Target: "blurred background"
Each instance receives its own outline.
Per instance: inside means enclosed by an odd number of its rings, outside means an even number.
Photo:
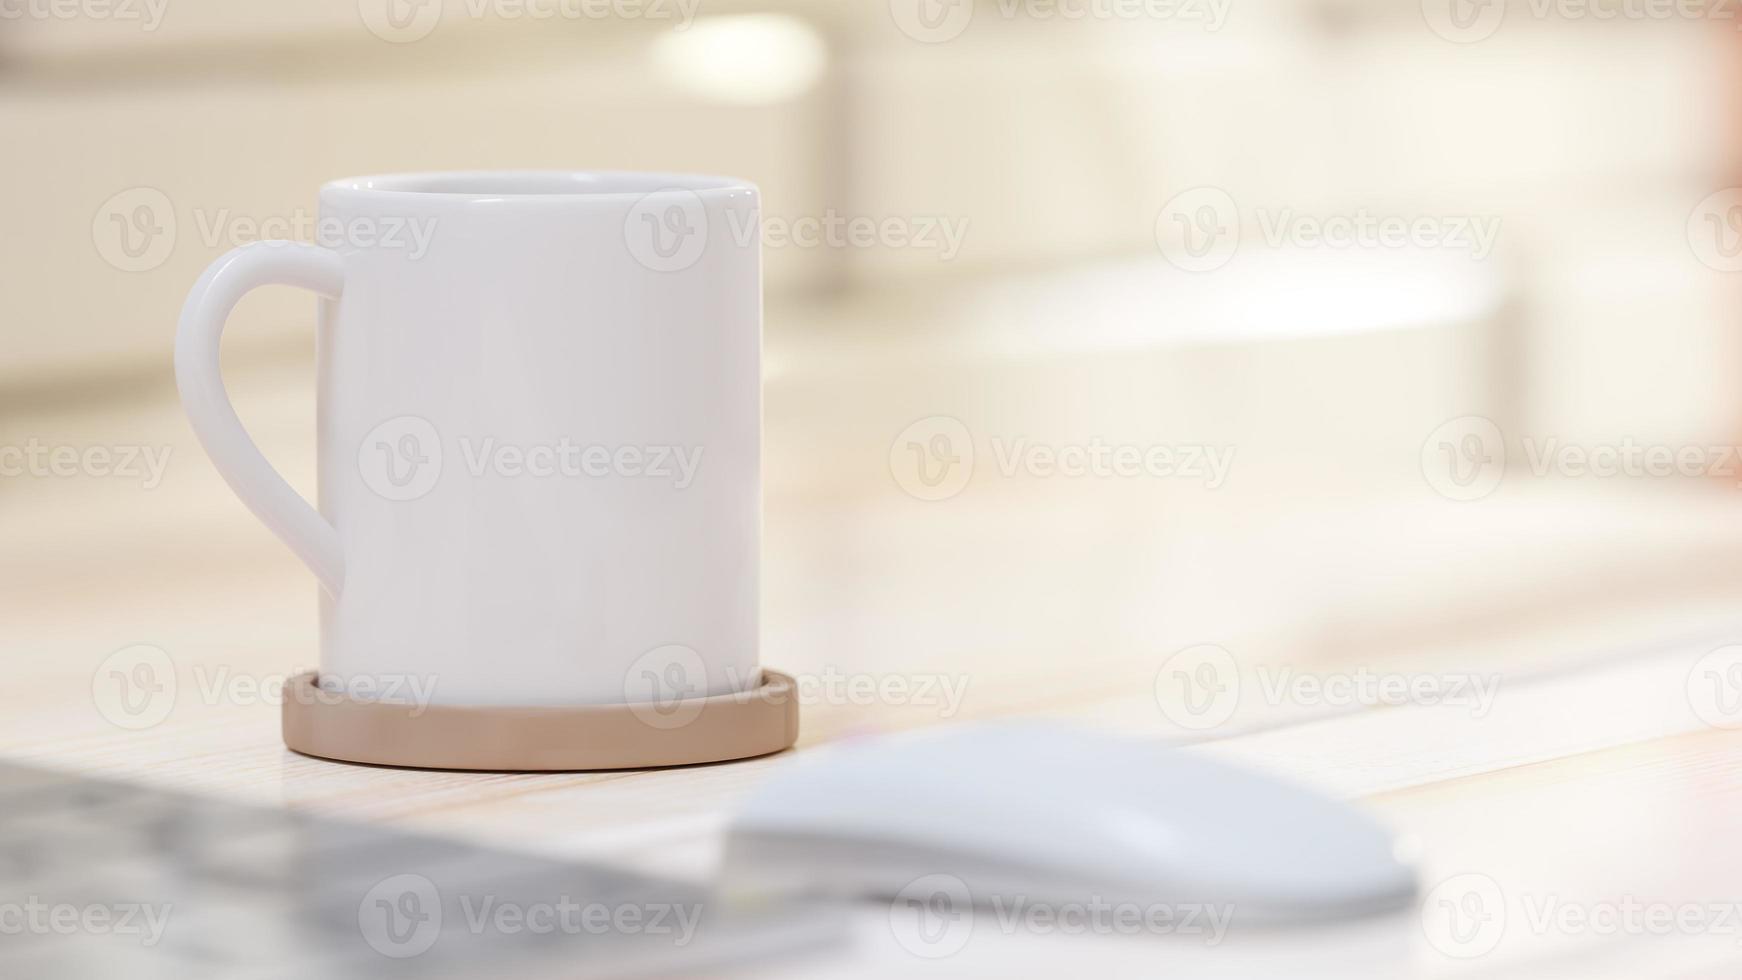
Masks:
[[[1561,0],[770,0],[2,0],[0,19],[5,357],[0,362],[0,549],[8,632],[22,672],[79,679],[102,651],[151,641],[192,659],[245,647],[288,670],[315,662],[314,582],[229,493],[191,438],[174,396],[170,346],[184,293],[212,258],[254,238],[312,238],[318,185],[338,177],[391,171],[502,168],[681,170],[738,175],[761,185],[766,269],[766,662],[792,670],[965,671],[975,678],[969,713],[1037,710],[1071,696],[1132,697],[1132,717],[1154,718],[1155,669],[1174,650],[1212,642],[1242,662],[1453,663],[1523,674],[1731,621],[1742,571],[1736,444],[1742,437],[1742,159],[1736,138],[1742,28],[1733,5]],[[247,298],[226,333],[226,373],[243,421],[295,486],[313,495],[313,302],[288,288]],[[1079,668],[1072,682],[1030,683],[1063,661]],[[121,465],[127,446],[165,465]]]

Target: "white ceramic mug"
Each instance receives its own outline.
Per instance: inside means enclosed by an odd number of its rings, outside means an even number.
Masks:
[[[238,496],[313,570],[323,586],[321,674],[367,695],[370,682],[424,681],[430,703],[496,705],[607,704],[724,693],[758,684],[761,278],[757,188],[734,179],[657,174],[508,172],[397,175],[336,181],[321,188],[317,243],[258,243],[217,259],[193,288],[180,320],[175,365],[185,409],[212,460]],[[276,473],[243,430],[219,374],[219,340],[225,319],[245,292],[266,284],[290,284],[318,293],[318,513]]]

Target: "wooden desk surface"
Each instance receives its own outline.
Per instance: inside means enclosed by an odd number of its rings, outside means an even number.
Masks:
[[[948,512],[904,498],[891,485],[853,494],[771,494],[766,561],[766,662],[816,681],[796,752],[737,764],[648,772],[547,775],[459,774],[346,766],[297,757],[279,743],[277,704],[249,692],[315,663],[314,584],[223,489],[163,393],[142,405],[30,420],[31,429],[78,445],[125,439],[173,447],[173,464],[156,489],[86,480],[14,482],[1,515],[8,680],[0,689],[0,753],[13,758],[246,800],[379,821],[698,878],[710,874],[728,814],[764,775],[843,736],[996,717],[1039,716],[1172,741],[1355,798],[1399,831],[1420,859],[1424,908],[1379,919],[1206,945],[1162,937],[1046,936],[979,926],[965,950],[943,959],[916,958],[893,940],[886,910],[865,909],[850,950],[779,968],[794,975],[985,974],[1416,976],[1733,977],[1742,958],[1741,735],[1710,723],[1726,707],[1702,692],[1718,648],[1742,638],[1726,556],[1738,554],[1727,500],[1601,500],[1634,533],[1587,556],[1589,495],[1538,500],[1525,490],[1483,514],[1496,540],[1392,541],[1410,560],[1387,565],[1383,546],[1359,542],[1333,512],[1311,522],[1386,574],[1291,578],[1327,613],[1308,620],[1262,600],[1263,575],[1249,577],[1212,636],[1190,614],[1223,600],[1269,541],[1276,563],[1311,536],[1274,548],[1282,516],[1250,536],[1202,511],[1225,545],[1211,553],[1181,515],[1194,505],[1124,488],[986,487]],[[1269,694],[1278,677],[1499,677],[1490,702],[1387,707]],[[161,723],[132,732],[104,717],[101,664],[114,651],[142,642],[164,649],[175,665],[173,698]],[[1239,695],[1227,722],[1204,731],[1181,726],[1179,701],[1158,681],[1176,650],[1216,642],[1240,663]],[[1404,573],[1462,560],[1485,571],[1469,591],[1422,602],[1392,625],[1360,604]],[[306,486],[309,448],[303,404],[276,415],[266,402],[244,408],[268,453]],[[961,695],[861,703],[822,682],[823,677],[933,678]],[[1447,945],[1448,909],[1491,885],[1502,934]],[[1376,533],[1468,519],[1427,500]],[[1530,591],[1547,553],[1559,557],[1561,590]]]

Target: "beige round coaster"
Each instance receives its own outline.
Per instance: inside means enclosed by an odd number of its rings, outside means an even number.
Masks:
[[[283,738],[288,748],[306,755],[349,762],[421,768],[496,771],[557,771],[647,768],[734,760],[772,753],[793,746],[799,730],[796,686],[791,676],[764,669],[761,686],[754,691],[673,702],[550,707],[420,706],[359,700],[317,687],[315,672],[298,675],[286,686],[282,715]]]

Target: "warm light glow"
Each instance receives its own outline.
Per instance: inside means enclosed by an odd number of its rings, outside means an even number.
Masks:
[[[772,104],[796,98],[814,85],[827,63],[827,50],[822,38],[807,22],[787,15],[755,14],[701,19],[684,31],[665,34],[657,40],[653,55],[657,68],[670,81],[690,95],[714,101],[742,105]]]

